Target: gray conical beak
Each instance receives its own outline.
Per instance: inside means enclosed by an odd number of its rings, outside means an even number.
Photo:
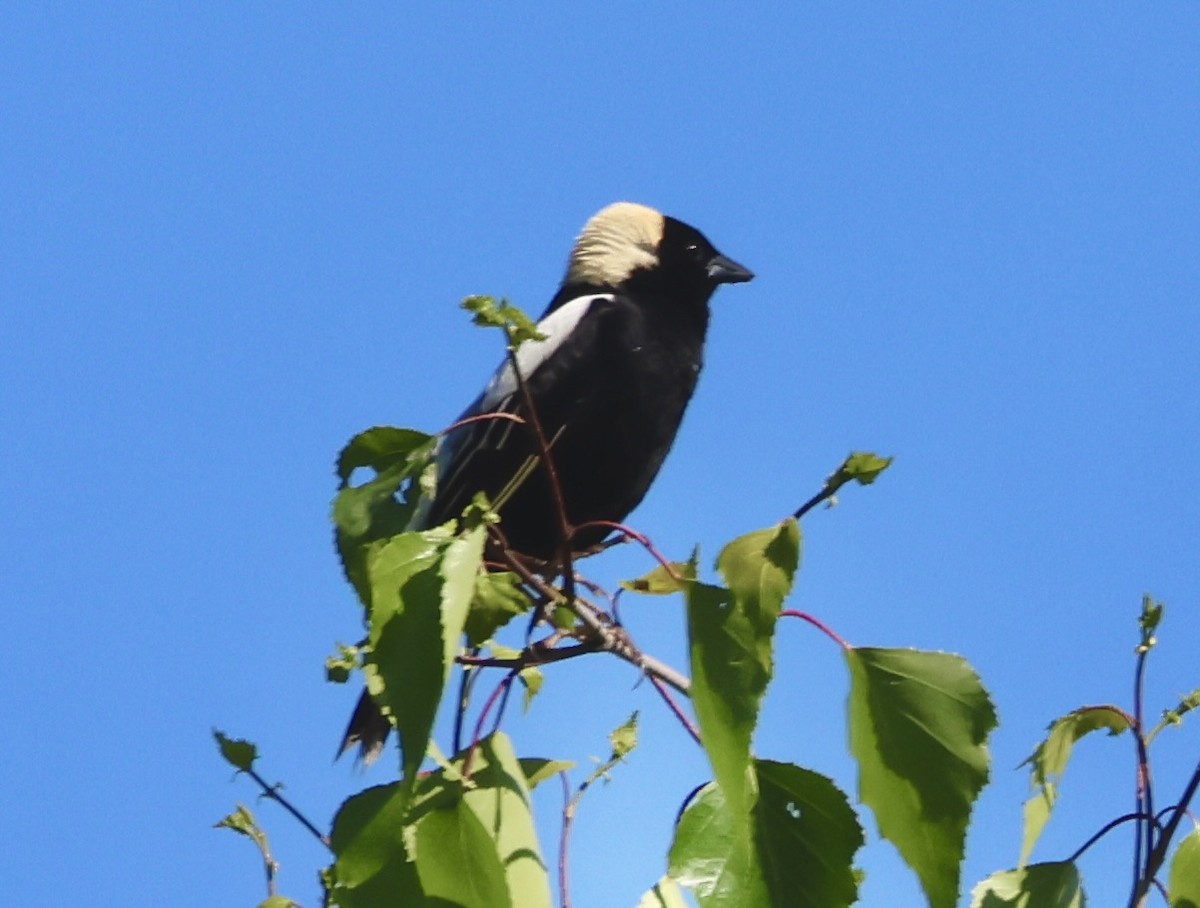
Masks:
[[[743,266],[719,253],[709,261],[706,267],[706,271],[709,278],[713,283],[734,283],[750,281],[754,277],[753,273]]]

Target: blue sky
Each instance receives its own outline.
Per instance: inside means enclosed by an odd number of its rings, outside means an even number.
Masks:
[[[978,667],[1000,710],[993,770],[969,843],[965,884],[1016,861],[1026,775],[1015,770],[1052,718],[1083,703],[1129,703],[1136,608],[1147,589],[1169,606],[1147,691],[1151,715],[1195,686],[1200,596],[1197,381],[1200,377],[1200,9],[1193,5],[685,4],[443,9],[209,4],[66,6],[13,3],[0,10],[0,478],[6,543],[0,550],[9,649],[0,702],[11,735],[0,794],[5,829],[0,868],[12,904],[254,905],[264,890],[251,846],[209,826],[251,792],[216,759],[210,726],[259,742],[265,770],[320,824],[350,792],[388,776],[329,762],[356,692],[322,683],[323,656],[358,633],[358,610],[333,558],[327,517],[335,452],[356,431],[379,422],[439,430],[473,397],[501,355],[496,336],[470,328],[456,302],[470,293],[502,294],[538,314],[554,290],[573,236],[591,212],[618,198],[646,202],[692,223],[759,277],[718,292],[705,372],[671,459],[633,522],[675,557],[775,521],[805,500],[851,448],[896,456],[882,480],[807,518],[805,560],[792,605],[817,614],[853,643],[956,650]],[[509,723],[521,752],[586,761],[633,708],[643,710],[642,747],[584,803],[574,837],[575,908],[631,905],[660,872],[677,804],[708,773],[703,760],[630,670],[598,658],[557,666],[531,718]],[[847,676],[832,645],[797,625],[784,628],[757,751],[854,782],[842,719]],[[1108,819],[1133,808],[1130,742],[1089,739],[1077,754],[1038,858],[1064,857]],[[278,810],[260,804],[289,895],[315,906],[321,850]],[[863,905],[919,905],[916,885],[867,817]],[[658,599],[628,604],[625,620],[650,652],[683,663],[681,604]],[[1195,722],[1160,740],[1159,803],[1180,789],[1200,750]],[[1092,896],[1127,890],[1129,837],[1119,833],[1084,859]],[[647,566],[632,550],[594,564],[593,575],[610,584]],[[540,795],[546,849],[553,849],[558,792]]]

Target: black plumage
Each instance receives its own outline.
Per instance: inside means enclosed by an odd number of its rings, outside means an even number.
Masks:
[[[701,369],[711,296],[719,284],[751,280],[751,272],[724,256],[696,229],[642,205],[616,202],[587,222],[571,253],[564,281],[537,325],[547,339],[521,345],[517,362],[549,446],[570,526],[576,529],[569,543],[577,552],[601,542],[612,530],[591,521],[621,522],[638,505],[658,472],[676,434]],[[562,550],[562,530],[548,478],[538,459],[538,446],[528,426],[505,419],[471,421],[450,432],[439,447],[437,491],[422,524],[433,527],[459,515],[479,490],[485,492],[501,516],[500,528],[514,550],[548,561]],[[510,364],[503,363],[484,391],[459,419],[501,411],[529,417]],[[360,742],[364,761],[370,761],[381,748],[390,726],[364,691],[341,748]]]

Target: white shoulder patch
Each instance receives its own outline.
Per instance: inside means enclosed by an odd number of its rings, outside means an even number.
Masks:
[[[537,323],[537,330],[544,336],[544,340],[524,342],[517,350],[516,359],[522,378],[528,378],[546,361],[571,334],[595,301],[611,301],[615,297],[611,294],[594,294],[570,299]],[[517,381],[510,361],[506,358],[494,374],[486,388],[481,401],[481,412],[487,412],[493,409],[517,390]]]

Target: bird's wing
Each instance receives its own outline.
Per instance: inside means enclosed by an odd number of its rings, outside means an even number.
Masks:
[[[471,487],[472,463],[481,455],[503,449],[516,432],[528,432],[527,427],[503,415],[516,416],[523,402],[511,360],[506,358],[496,370],[482,393],[460,416],[456,423],[466,423],[448,433],[439,446],[437,458],[438,478],[433,519],[438,523],[462,512],[477,489]],[[515,356],[517,367],[536,404],[540,396],[551,390],[561,374],[567,372],[588,356],[589,338],[596,330],[599,314],[616,298],[611,294],[591,294],[570,300],[556,308],[537,323],[537,329],[544,339],[528,341],[520,345]],[[538,458],[530,456],[522,460],[498,498],[507,498],[534,470]],[[564,426],[542,425],[551,446]],[[497,509],[504,500],[491,502]],[[574,343],[564,344],[571,337]]]

